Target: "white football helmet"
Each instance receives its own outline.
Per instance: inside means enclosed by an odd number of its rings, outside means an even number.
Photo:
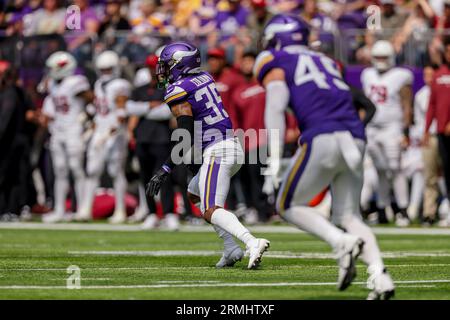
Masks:
[[[109,50],[107,50],[98,55],[96,59],[95,65],[96,69],[100,72],[102,72],[102,70],[112,70],[114,75],[118,76],[119,74],[119,57],[117,53],[113,51]]]
[[[378,40],[372,48],[371,53],[372,64],[379,72],[384,72],[395,66],[395,53],[394,49],[392,45],[389,41],[383,40]]]
[[[52,79],[56,80],[60,80],[68,76],[73,75],[77,67],[77,63],[74,57],[70,53],[62,51],[57,51],[50,55],[46,62],[46,67],[49,69],[48,74]]]

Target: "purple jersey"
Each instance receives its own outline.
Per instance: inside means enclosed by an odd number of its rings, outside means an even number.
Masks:
[[[194,119],[196,123],[195,130],[195,138],[196,143],[201,143],[202,150],[213,143],[220,141],[233,136],[232,129],[232,124],[228,115],[223,106],[221,98],[216,88],[216,85],[211,75],[205,71],[189,76],[168,86],[165,95],[165,101],[170,107],[187,101],[191,106]]]
[[[350,131],[355,138],[365,139],[364,127],[353,104],[351,94],[347,85],[342,79],[334,61],[325,55],[310,51],[302,47],[292,47],[279,51],[264,51],[260,53],[255,64],[254,72],[260,82],[271,69],[278,68],[284,70],[287,84],[290,92],[290,99],[289,104],[295,115],[302,135],[301,141],[308,141],[318,134],[339,131]]]

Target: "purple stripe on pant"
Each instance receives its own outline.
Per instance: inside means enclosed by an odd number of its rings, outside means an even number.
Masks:
[[[208,169],[208,173],[206,178],[205,197],[205,208],[206,210],[214,206],[215,204],[217,186],[219,170],[220,168],[220,158],[212,158],[213,163],[210,164]]]

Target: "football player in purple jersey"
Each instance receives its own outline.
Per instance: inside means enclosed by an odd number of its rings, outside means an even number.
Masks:
[[[394,285],[390,276],[386,271],[375,237],[369,227],[364,224],[361,218],[359,204],[363,178],[362,163],[366,139],[363,124],[360,120],[353,104],[349,88],[343,80],[334,61],[325,55],[311,51],[307,47],[310,32],[308,24],[300,18],[287,15],[275,15],[266,26],[263,35],[266,50],[260,53],[255,64],[254,72],[257,78],[266,89],[266,109],[265,117],[266,127],[269,131],[270,154],[268,176],[278,189],[281,153],[285,128],[284,112],[287,107],[291,108],[297,119],[301,133],[300,146],[282,180],[277,199],[277,211],[287,221],[327,242],[333,248],[339,264],[338,289],[345,290],[356,276],[355,260],[360,255],[368,267],[369,274],[368,287],[371,291],[367,299],[389,299],[394,293]],[[308,206],[308,201],[329,185],[332,195],[332,223],[323,217],[313,208]]]
[[[204,219],[213,225],[216,231],[224,241],[224,254],[216,267],[231,266],[243,256],[241,248],[235,243],[233,236],[245,243],[249,257],[248,269],[256,268],[259,264],[262,256],[269,246],[270,242],[265,239],[257,239],[242,225],[234,214],[228,211],[224,207],[230,184],[230,179],[240,168],[243,158],[243,152],[239,141],[233,134],[231,121],[223,106],[222,101],[211,75],[201,70],[200,66],[201,62],[199,50],[190,44],[182,42],[175,42],[165,47],[162,51],[159,58],[156,73],[160,84],[166,87],[165,101],[169,106],[173,114],[177,119],[178,133],[189,133],[182,138],[189,140],[188,150],[181,155],[186,158],[190,154],[196,155],[196,145],[201,151],[202,159],[200,168],[188,186],[188,190],[191,200],[195,203],[199,203]],[[181,163],[173,155],[178,152],[172,152],[171,156],[162,167],[152,178],[147,186],[147,194],[153,196],[157,194],[162,183],[168,176],[175,165]],[[189,167],[194,171],[195,165],[190,162]]]

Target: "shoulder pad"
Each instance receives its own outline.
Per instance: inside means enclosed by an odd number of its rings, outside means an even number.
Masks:
[[[274,56],[273,52],[269,51],[262,51],[257,57],[253,70],[253,74],[254,74],[258,81],[262,82],[263,79],[266,73],[271,69],[270,66],[271,62],[274,61],[275,56]]]
[[[166,104],[175,104],[176,102],[180,102],[182,101],[187,97],[187,93],[185,89],[183,89],[180,85],[181,83],[176,82],[176,83],[169,85],[166,91],[164,98]]]
[[[88,90],[90,89],[90,85],[86,77],[82,75],[73,75],[66,79],[67,83],[70,87],[71,93],[75,95]]]

